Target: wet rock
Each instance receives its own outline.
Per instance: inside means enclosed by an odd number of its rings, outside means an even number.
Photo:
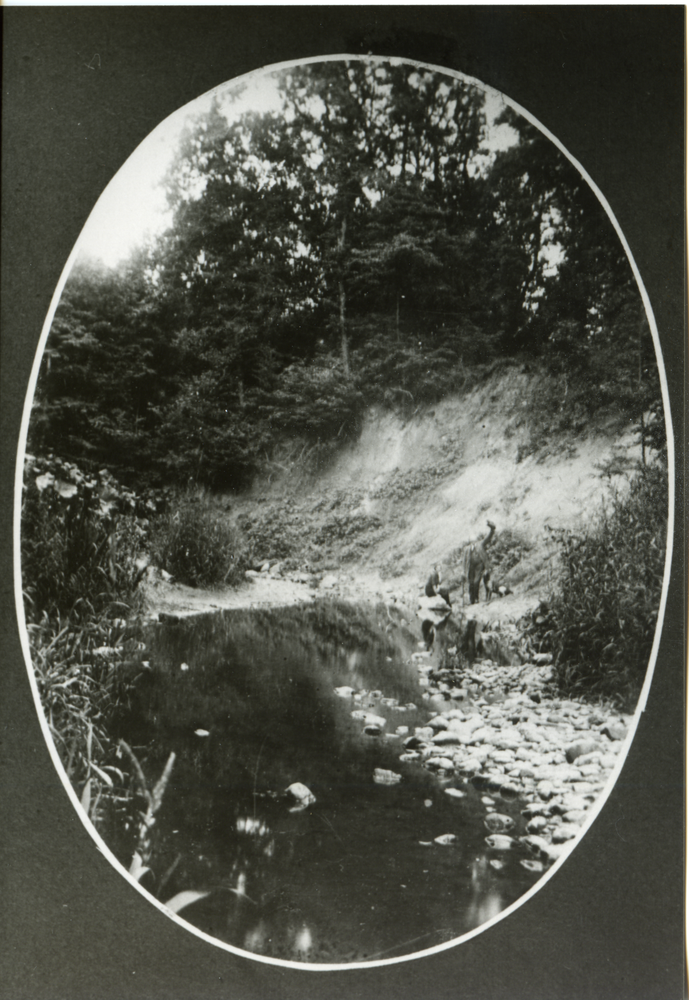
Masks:
[[[572,787],[573,792],[586,795],[595,791],[594,785],[590,782],[581,780],[583,781],[573,782]]]
[[[426,767],[434,769],[453,770],[454,766],[452,760],[446,757],[430,757],[426,762]]]
[[[411,750],[415,750],[426,745],[423,739],[416,735],[412,735],[403,741],[403,746],[407,749]]]
[[[543,852],[543,856],[545,861],[552,863],[558,859],[562,855],[564,848],[564,844],[547,844]]]
[[[485,837],[485,842],[491,849],[500,851],[509,850],[516,844],[515,840],[510,836],[502,834],[494,834],[486,838]]]
[[[363,730],[363,732],[365,735],[378,737],[383,733],[379,725],[366,725]],[[392,736],[393,734],[387,734]]]
[[[457,839],[456,835],[450,833],[444,834],[434,838],[434,842],[440,845],[445,846],[449,846],[456,843]]]
[[[520,864],[526,869],[530,871],[537,872],[544,872],[544,866],[542,862],[538,860],[530,859],[521,859]]]
[[[541,802],[530,802],[525,808],[521,810],[521,814],[528,819],[530,819],[536,816],[548,816],[551,814],[553,807],[549,804]]]
[[[491,867],[498,871],[502,870],[504,868],[505,862],[499,859],[492,859],[489,863]]]
[[[484,821],[484,826],[493,834],[500,834],[505,833],[512,829],[515,821],[512,817],[495,812],[487,816]]]
[[[515,757],[519,756],[520,751],[528,753],[522,746],[522,741],[518,732],[513,735],[502,731],[494,740],[494,745],[501,750],[510,750],[514,752]]]
[[[589,804],[588,800],[583,796],[569,793],[564,795],[561,803],[553,806],[553,810],[561,813],[565,813],[569,811],[580,810],[586,810]]]
[[[296,802],[298,806],[303,808],[316,802],[316,798],[306,785],[300,782],[295,782],[288,787],[285,791],[286,796]]]
[[[460,789],[453,787],[448,787],[444,789],[445,794],[452,798],[457,798],[457,799],[466,797],[466,792]]]
[[[526,826],[527,833],[532,834],[539,834],[544,830],[547,824],[546,816],[538,815],[529,820]]]
[[[529,834],[529,835],[519,838],[520,841],[530,853],[536,856],[540,856],[547,853],[549,846],[550,846],[547,840],[539,835]]]
[[[482,766],[481,761],[474,757],[470,757],[456,764],[457,767],[461,774],[472,775],[481,770]]]
[[[507,801],[513,801],[517,799],[520,793],[520,789],[515,785],[507,781],[506,783],[502,784],[499,790],[500,796]]]
[[[448,745],[457,745],[461,742],[459,736],[456,732],[445,730],[446,731],[441,731],[435,734],[432,739],[434,744],[439,746]]]
[[[373,781],[379,784],[396,784],[401,781],[402,776],[390,770],[379,768],[375,768],[373,775]]]
[[[399,737],[406,735],[409,731],[408,726],[402,725],[397,727],[395,731],[396,735],[401,736]]]
[[[557,792],[551,780],[542,780],[537,783],[536,789],[541,798],[547,800],[553,797]]]
[[[352,718],[362,721],[367,725],[383,728],[386,724],[386,720],[379,716],[364,710],[353,710],[351,713]]]
[[[491,727],[481,726],[473,731],[472,738],[472,742],[481,743],[486,743],[491,742],[498,735],[498,731]]]
[[[565,752],[567,761],[572,763],[580,756],[594,752],[599,750],[599,745],[593,740],[582,740],[567,747]]]
[[[563,818],[565,822],[570,824],[581,825],[586,818],[587,814],[585,810],[573,810],[565,813],[564,814]]]
[[[414,736],[426,741],[431,740],[434,735],[434,730],[430,727],[416,727],[414,732]]]
[[[586,764],[579,767],[580,775],[585,778],[594,777],[599,775],[601,770],[599,765],[595,763],[590,764]]]
[[[507,779],[501,773],[492,772],[486,776],[486,787],[490,792],[497,793],[501,792],[501,790]]]
[[[479,791],[484,791],[488,789],[488,776],[484,774],[474,774],[471,780],[472,785]]]
[[[489,796],[482,796],[481,801],[484,805],[490,806],[494,806],[496,801]]]
[[[351,698],[354,693],[354,688],[346,686],[342,686],[334,689],[336,694],[340,697],[345,698]]]
[[[447,730],[449,724],[447,719],[442,715],[438,715],[429,720],[427,726],[433,729],[434,731]]]

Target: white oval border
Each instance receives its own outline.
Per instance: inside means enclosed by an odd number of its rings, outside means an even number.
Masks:
[[[270,965],[307,971],[337,971],[376,968],[426,957],[455,947],[475,937],[515,912],[550,880],[577,846],[600,812],[620,774],[646,704],[656,664],[668,593],[674,532],[675,453],[666,374],[657,327],[650,300],[626,239],[607,200],[588,173],[553,134],[525,109],[498,90],[460,72],[432,64],[395,56],[337,54],[286,61],[261,67],[221,84],[198,96],[165,118],[132,152],[115,176],[158,131],[173,119],[190,113],[197,102],[268,74],[299,66],[329,62],[360,62],[414,66],[459,80],[501,100],[537,128],[559,149],[576,168],[595,194],[613,225],[627,256],[643,301],[654,344],[664,408],[668,458],[668,519],[664,576],[655,634],[646,675],[633,720],[606,786],[588,811],[587,819],[577,836],[567,843],[567,849],[543,876],[516,901],[478,927],[455,939],[408,955],[378,961],[328,964],[290,961],[263,956],[229,945],[203,932],[171,911],[137,882],[114,856],[85,813],[59,758],[41,703],[31,657],[24,609],[20,565],[21,504],[27,433],[40,365],[56,309],[79,252],[88,218],[75,244],[56,287],[37,347],[26,395],[20,431],[15,477],[14,519],[13,524],[15,598],[22,650],[41,728],[56,771],[82,823],[103,856],[144,898],[181,927],[208,943],[238,956]]]

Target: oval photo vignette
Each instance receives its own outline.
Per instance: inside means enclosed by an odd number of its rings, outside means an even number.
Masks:
[[[100,199],[68,263],[41,338],[24,415],[16,516],[20,545],[17,599],[29,676],[51,756],[81,819],[109,860],[162,911],[208,941],[257,960],[309,969],[351,968],[401,961],[461,943],[519,907],[551,876],[597,815],[621,768],[651,682],[667,588],[672,446],[664,369],[650,304],[624,239],[601,193],[556,141],[509,99],[457,73],[403,59],[336,57],[273,67],[217,88],[166,120],[133,154]]]

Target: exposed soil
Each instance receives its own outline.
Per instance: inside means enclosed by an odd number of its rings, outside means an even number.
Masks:
[[[514,622],[548,596],[554,579],[556,550],[548,528],[582,528],[593,519],[612,488],[624,489],[624,470],[641,456],[631,432],[613,424],[566,436],[539,428],[539,440],[534,439],[534,420],[524,415],[530,387],[529,376],[512,370],[461,398],[450,398],[407,419],[386,411],[370,410],[358,441],[345,447],[328,466],[313,470],[307,462],[287,458],[277,478],[271,475],[247,494],[223,498],[229,517],[251,539],[256,557],[251,579],[238,589],[200,590],[158,580],[147,583],[150,612],[186,615],[215,609],[288,605],[328,594],[355,599],[391,599],[414,610],[431,566],[439,563],[444,581],[453,591],[453,606],[461,605],[460,558],[463,546],[484,536],[489,518],[498,528],[490,549],[494,580],[512,589],[512,595],[475,606],[470,611],[483,622]]]

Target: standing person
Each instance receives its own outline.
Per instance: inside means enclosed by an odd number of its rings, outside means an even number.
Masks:
[[[486,593],[488,593],[487,583],[490,576],[491,565],[486,549],[493,539],[496,527],[492,521],[488,520],[489,532],[483,540],[466,548],[464,561],[465,567],[465,576],[469,584],[469,590],[470,604],[475,604],[479,602],[480,583],[484,580],[486,587]]]

